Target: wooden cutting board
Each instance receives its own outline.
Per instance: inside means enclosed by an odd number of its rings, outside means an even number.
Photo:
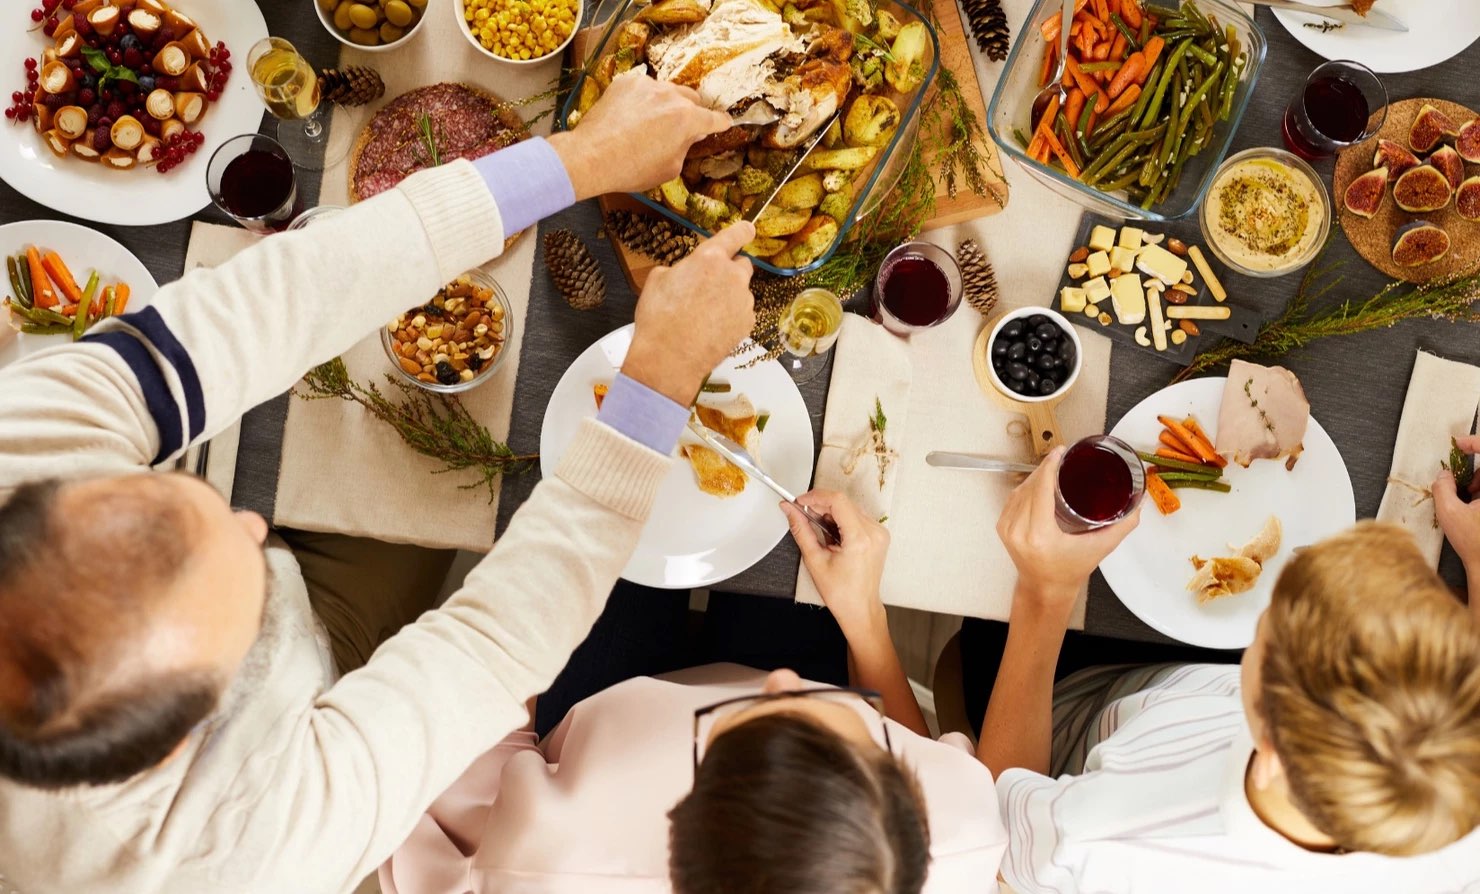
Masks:
[[[932,0],[932,8],[939,25],[938,35],[941,46],[940,60],[959,78],[963,94],[985,129],[986,117],[985,102],[973,62],[971,45],[955,0]],[[1000,204],[989,196],[980,196],[962,186],[954,198],[937,182],[936,212],[923,226],[923,230],[939,229],[997,213],[1006,203],[1008,189],[995,144],[986,137],[984,150],[988,159],[994,187],[1004,199]],[[628,249],[619,242],[612,241],[633,290],[640,290],[657,261]],[[620,209],[657,215],[626,194],[610,194],[597,200],[604,213]]]

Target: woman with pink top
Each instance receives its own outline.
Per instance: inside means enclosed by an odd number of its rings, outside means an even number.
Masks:
[[[738,605],[754,607],[766,620],[748,630],[756,648],[741,652],[710,646],[700,660],[732,659],[601,684],[606,687],[576,702],[542,738],[531,728],[511,736],[473,765],[430,809],[379,875],[385,894],[499,894],[632,892],[812,894],[992,891],[1007,838],[996,812],[992,777],[959,733],[933,741],[893,647],[878,590],[889,534],[840,495],[816,492],[801,501],[836,518],[843,535],[842,547],[822,546],[800,514],[786,506],[803,558],[831,613],[752,597],[713,597],[708,624],[729,629]],[[620,590],[567,672],[648,642],[660,650],[686,641],[687,597]],[[631,617],[656,616],[655,603],[673,607],[668,620],[639,629],[619,616],[628,602]],[[756,669],[785,660],[824,682],[806,680],[790,669]],[[791,656],[776,654],[776,643],[796,638],[804,631]],[[541,700],[541,716],[563,687],[558,683]],[[664,659],[646,658],[655,671]]]

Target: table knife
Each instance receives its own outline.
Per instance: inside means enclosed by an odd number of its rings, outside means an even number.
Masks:
[[[753,222],[757,219],[788,181],[799,169],[810,154],[822,140],[841,114],[840,109],[810,138],[793,163],[782,175],[776,178],[773,187],[751,206],[750,210],[743,215],[742,220]]]
[[[1407,33],[1409,29],[1401,20],[1390,14],[1376,8],[1369,10],[1365,16],[1356,12],[1350,4],[1334,6],[1315,6],[1295,0],[1247,0],[1247,2],[1272,8],[1314,15],[1345,24],[1364,25],[1380,29]]]
[[[1007,473],[1031,474],[1038,466],[1034,464],[1003,460],[992,457],[946,452],[930,452],[926,458],[927,464],[941,468]]]
[[[691,418],[687,427],[710,448],[740,469],[748,476],[762,483],[787,502],[798,508],[809,521],[827,545],[832,546],[841,544],[841,535],[836,523],[833,519],[797,502],[794,495],[762,469],[745,449],[730,439],[717,433]]]

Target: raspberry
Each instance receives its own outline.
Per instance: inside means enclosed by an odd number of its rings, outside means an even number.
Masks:
[[[114,100],[108,104],[106,112],[107,117],[115,120],[127,114],[127,107],[122,101]]]
[[[82,89],[78,95],[78,104],[85,107],[90,106],[96,101],[96,92],[90,89]]]
[[[37,70],[37,59],[28,57],[24,61],[24,66],[27,71],[33,72]]]
[[[21,92],[16,91],[11,94],[12,102],[17,104],[21,102],[24,96]]]
[[[13,107],[5,109],[4,114],[7,119],[12,120],[16,118],[18,111],[16,108]]]
[[[122,63],[123,55],[115,46],[106,51],[106,57],[112,64],[117,65]]]
[[[111,135],[106,127],[100,126],[94,131],[92,142],[94,150],[100,152],[106,152],[112,145]]]
[[[94,35],[94,29],[90,22],[84,17],[74,17],[74,26],[77,33],[85,39]]]
[[[41,22],[45,16],[45,12],[40,8],[36,8],[31,11],[30,15],[32,22]]]
[[[136,69],[144,64],[144,58],[143,54],[139,49],[131,48],[124,51],[122,55],[123,64]]]
[[[219,101],[221,94],[220,90],[216,89],[210,89],[207,94],[208,101],[215,102]]]

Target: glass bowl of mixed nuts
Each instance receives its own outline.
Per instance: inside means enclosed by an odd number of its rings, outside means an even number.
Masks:
[[[382,329],[382,342],[392,365],[403,378],[424,390],[447,394],[467,391],[492,377],[504,360],[507,345],[514,335],[511,308],[499,284],[475,269],[442,287],[429,301],[406,310]]]

